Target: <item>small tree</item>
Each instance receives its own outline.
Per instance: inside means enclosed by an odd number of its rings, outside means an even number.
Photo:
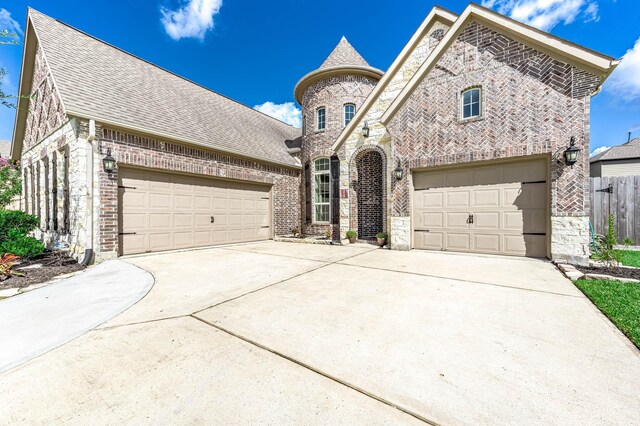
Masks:
[[[609,266],[619,263],[621,260],[621,253],[614,248],[617,244],[617,236],[615,228],[615,219],[613,214],[610,214],[608,218],[608,223],[605,236],[600,241],[599,254],[599,258]]]
[[[6,74],[6,69],[0,67],[0,104],[10,108],[16,108],[16,105],[7,99],[14,99],[17,97],[4,93],[2,85],[2,81]],[[7,30],[0,30],[0,45],[18,45],[18,35]]]
[[[4,210],[14,198],[20,194],[22,189],[21,186],[21,175],[19,162],[10,161],[4,158],[0,158],[0,210]]]

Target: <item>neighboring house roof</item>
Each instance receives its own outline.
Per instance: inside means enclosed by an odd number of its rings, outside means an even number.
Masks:
[[[442,56],[469,23],[473,21],[514,38],[516,40],[562,61],[600,77],[601,77],[601,85],[621,61],[567,41],[473,3],[472,2],[458,18],[442,40],[430,54],[426,60],[400,93],[393,101],[380,120],[382,124],[386,125],[437,63]]]
[[[595,163],[601,161],[631,159],[640,158],[640,138],[636,138],[622,145],[612,147],[590,158],[590,163]]]
[[[299,162],[289,154],[285,141],[301,137],[301,130],[275,119],[161,68],[30,8],[29,17],[63,104],[66,114],[95,120],[102,123],[146,133],[241,156],[287,166],[300,167]],[[23,69],[22,79],[32,77]],[[28,33],[25,45],[30,42]]]
[[[354,130],[387,86],[393,79],[427,32],[435,22],[439,20],[452,24],[459,16],[449,11],[438,6],[434,6],[430,12],[386,72],[362,105],[356,112],[356,114],[347,126],[343,130],[332,146],[333,151],[337,150],[340,146]]]
[[[0,157],[5,158],[9,158],[10,156],[11,141],[0,140]]]
[[[306,89],[318,80],[329,78],[335,75],[347,74],[352,75],[361,75],[371,77],[379,80],[383,76],[383,71],[370,66],[366,61],[343,36],[341,40],[320,67],[301,78],[294,90],[294,96],[298,103],[302,105],[302,97]]]

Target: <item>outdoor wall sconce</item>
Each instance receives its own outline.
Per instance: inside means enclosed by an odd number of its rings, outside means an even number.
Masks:
[[[369,129],[367,121],[365,121],[362,130],[362,137],[363,135],[366,139],[369,135]]]
[[[397,161],[397,166],[394,171],[396,179],[399,180],[401,180],[403,176],[403,168],[401,167],[400,160]]]
[[[564,152],[565,163],[572,167],[578,160],[578,155],[581,150],[577,146],[576,148],[575,138],[572,136],[570,140],[570,145]]]
[[[107,150],[107,154],[103,159],[104,172],[110,173],[114,172],[116,168],[116,161],[111,155],[111,150],[109,147]]]

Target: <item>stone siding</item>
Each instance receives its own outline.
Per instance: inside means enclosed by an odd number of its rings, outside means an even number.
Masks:
[[[396,164],[391,161],[392,157],[391,139],[386,129],[379,121],[385,111],[406,85],[449,29],[448,25],[436,20],[432,25],[426,28],[415,48],[408,56],[367,111],[354,130],[346,139],[340,150],[339,155],[341,159],[341,190],[349,191],[349,197],[341,199],[340,206],[340,231],[343,237],[349,229],[357,229],[357,219],[352,214],[357,203],[357,195],[353,189],[349,178],[354,156],[362,150],[376,147],[385,153],[384,160],[385,178],[384,189],[386,194],[391,194],[391,187],[394,180],[390,175]],[[383,216],[384,214],[383,231],[390,230],[390,220],[393,220],[391,213],[391,204],[385,195]],[[365,138],[360,134],[365,120],[370,128],[369,137]],[[396,245],[396,247],[403,247],[406,245]],[[390,236],[392,242],[394,237]]]

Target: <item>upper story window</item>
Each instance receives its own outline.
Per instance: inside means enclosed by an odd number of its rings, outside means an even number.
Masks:
[[[481,88],[473,88],[466,90],[462,93],[462,119],[466,119],[473,118],[481,116]]]
[[[327,158],[322,158],[314,161],[314,199],[314,222],[330,222],[330,160]]]
[[[345,104],[344,107],[344,126],[347,126],[350,122],[354,116],[356,111],[356,107],[355,104]]]
[[[325,130],[326,126],[326,111],[325,107],[319,107],[317,111],[317,130]]]

